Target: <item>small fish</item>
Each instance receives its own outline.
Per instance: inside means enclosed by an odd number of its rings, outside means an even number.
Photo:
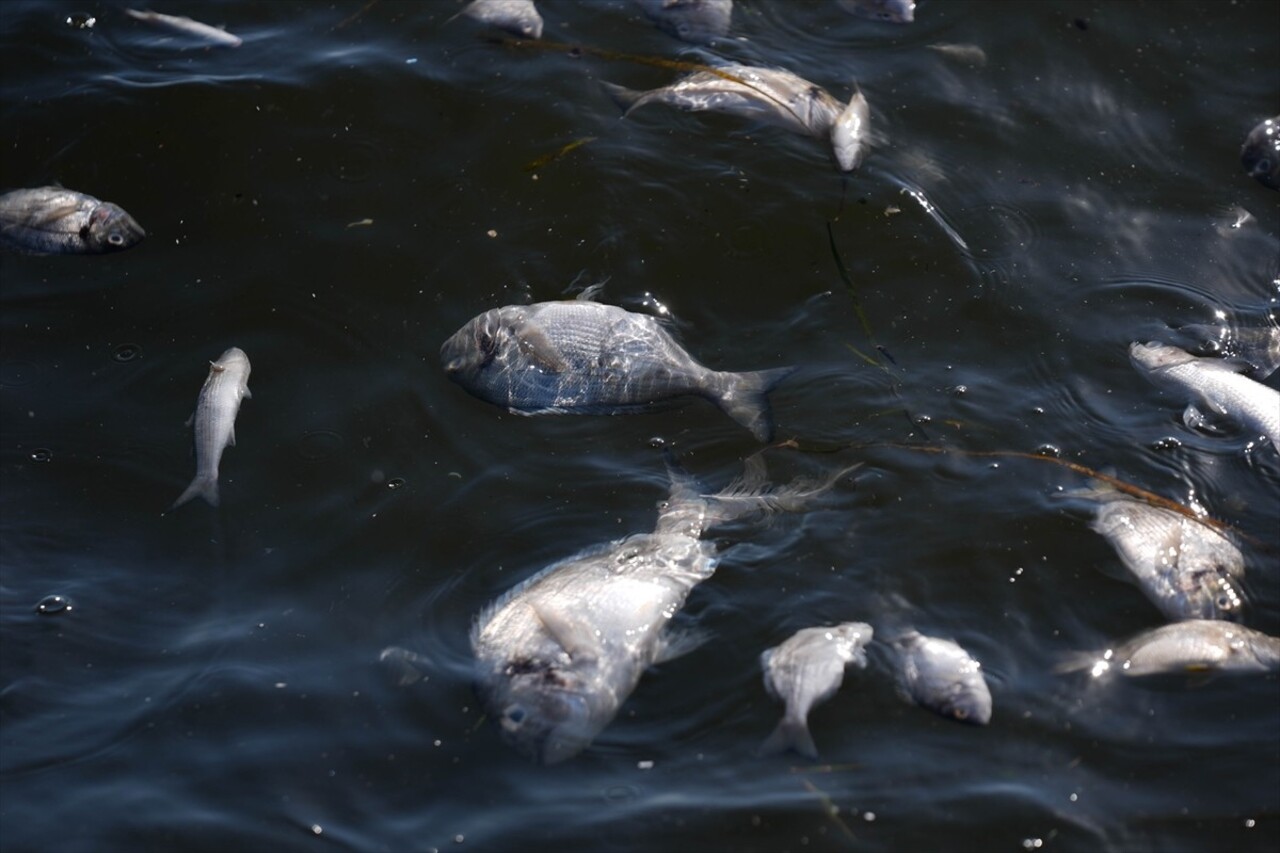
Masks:
[[[909,699],[945,717],[972,724],[985,725],[991,720],[992,698],[981,671],[981,665],[954,641],[923,635],[912,629],[889,642],[896,653],[900,685]]]
[[[136,245],[145,237],[145,232],[131,216],[118,206],[81,193],[54,186],[15,190],[0,195],[0,248],[15,253],[38,255],[67,254],[99,254],[124,250]]]
[[[1240,157],[1243,167],[1250,176],[1271,189],[1280,190],[1280,115],[1260,121],[1250,132],[1243,143]]]
[[[532,0],[473,0],[458,13],[489,26],[506,31],[521,37],[536,39],[541,37],[543,29],[543,20]]]
[[[859,16],[887,22],[902,24],[913,22],[914,16],[915,0],[837,0],[839,6],[849,12]]]
[[[489,714],[498,721],[503,739],[528,758],[544,764],[560,763],[584,750],[615,716],[649,666],[690,651],[691,641],[673,636],[668,626],[694,587],[712,576],[718,562],[716,545],[701,538],[708,529],[730,521],[782,511],[800,511],[852,468],[845,468],[822,483],[798,480],[784,487],[768,486],[759,456],[749,458],[743,477],[718,494],[706,495],[691,478],[669,466],[670,494],[661,504],[654,532],[634,535],[585,550],[532,576],[483,609],[474,624],[470,638],[478,667],[477,689]]]
[[[1247,673],[1280,670],[1280,639],[1246,627],[1215,620],[1189,620],[1166,625],[1139,634],[1116,648],[1102,652],[1073,655],[1055,669],[1061,673],[1087,669],[1095,679],[1113,671],[1132,678],[1167,673],[1194,672]]]
[[[867,662],[864,647],[872,639],[873,629],[865,623],[850,622],[831,627],[817,627],[802,629],[778,646],[766,650],[761,656],[765,687],[771,696],[785,703],[786,710],[783,718],[761,747],[762,754],[773,754],[792,749],[809,758],[816,758],[818,753],[807,724],[808,715],[813,707],[831,698],[841,686],[845,669],[851,665],[865,669]]]
[[[1109,484],[1099,484],[1091,488],[1070,493],[1096,502],[1091,528],[1109,541],[1137,584],[1166,617],[1172,620],[1207,619],[1239,620],[1244,600],[1237,586],[1245,571],[1243,555],[1233,543],[1212,527],[1174,510],[1156,506],[1123,494]]]
[[[687,394],[708,398],[762,441],[770,440],[773,429],[766,393],[794,369],[784,368],[744,373],[713,371],[698,363],[666,332],[655,318],[582,298],[492,309],[472,319],[445,342],[440,351],[446,374],[473,395],[517,414],[614,414],[642,410],[652,404]]]
[[[869,107],[859,88],[845,106],[819,86],[785,70],[743,65],[727,64],[710,71],[697,71],[668,86],[646,91],[636,91],[605,82],[604,87],[626,116],[648,103],[664,103],[686,111],[719,111],[779,126],[800,134],[830,140],[836,160],[843,171],[853,171],[864,157],[869,130]]]
[[[1253,367],[1253,378],[1264,380],[1280,367],[1280,325],[1274,325],[1274,317],[1271,324],[1264,326],[1230,326],[1226,324],[1193,324],[1180,327],[1178,331],[1195,339],[1204,354],[1221,358],[1240,359]]]
[[[220,501],[218,485],[219,463],[226,446],[235,446],[234,423],[242,400],[252,396],[247,385],[251,367],[246,354],[236,347],[231,347],[223,353],[217,361],[210,363],[210,371],[199,395],[196,410],[188,424],[194,423],[197,470],[194,479],[170,508],[175,509],[197,496],[204,498],[210,505],[218,506]]]
[[[726,35],[730,25],[733,7],[733,0],[632,0],[641,8],[642,12],[662,30],[686,42],[701,44],[709,44]]]
[[[193,37],[207,41],[213,45],[231,47],[239,47],[242,43],[242,39],[222,29],[186,17],[169,15],[150,11],[139,11],[131,9],[125,9],[126,14],[135,19],[174,30]]]
[[[1157,342],[1133,342],[1129,350],[1131,360],[1154,383],[1168,387],[1199,400],[1215,413],[1240,423],[1255,436],[1264,436],[1280,450],[1280,393],[1244,375],[1244,366],[1217,359],[1197,357],[1177,347]],[[1185,409],[1184,420],[1189,426],[1199,425],[1205,419],[1192,403]]]

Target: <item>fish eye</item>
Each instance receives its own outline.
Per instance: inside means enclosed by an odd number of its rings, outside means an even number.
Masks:
[[[124,237],[119,231],[112,231],[108,236],[108,243],[115,246],[120,246],[124,244]]]
[[[969,715],[968,709],[963,707],[955,707],[952,712],[954,717],[959,720],[966,720]]]
[[[503,726],[509,728],[519,728],[526,718],[527,714],[523,706],[518,704],[514,704],[507,707],[503,713]]]

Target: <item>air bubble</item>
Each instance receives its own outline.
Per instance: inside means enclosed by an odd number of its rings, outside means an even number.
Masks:
[[[37,448],[31,452],[30,459],[35,462],[50,462],[53,454],[51,449],[45,448]]]
[[[1183,446],[1181,441],[1175,437],[1170,436],[1159,439],[1152,443],[1151,448],[1157,451],[1168,451],[1180,449]]]
[[[71,611],[74,608],[72,602],[67,598],[63,596],[54,594],[43,598],[35,607],[36,612],[42,615],[52,616]]]
[[[1054,458],[1058,458],[1062,456],[1062,450],[1055,445],[1046,443],[1037,447],[1035,451],[1037,455]]]
[[[118,345],[113,351],[112,358],[116,361],[122,363],[131,361],[141,356],[142,350],[140,345],[129,343]]]
[[[402,488],[406,483],[405,479],[398,477],[394,477],[389,479],[386,483],[387,489],[396,490]]]

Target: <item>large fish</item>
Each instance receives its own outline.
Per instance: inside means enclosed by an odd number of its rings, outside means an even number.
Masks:
[[[206,24],[184,16],[177,16],[149,11],[139,11],[131,9],[125,9],[126,14],[135,19],[178,32],[213,45],[229,47],[238,47],[243,43],[241,38],[223,29]]]
[[[194,424],[197,469],[195,477],[170,508],[177,508],[197,496],[204,498],[211,505],[218,506],[220,501],[218,483],[220,460],[226,447],[235,445],[235,421],[242,400],[252,397],[247,385],[251,367],[246,354],[238,348],[232,347],[225,351],[217,361],[210,363],[209,373],[199,395],[196,410],[189,422]]]
[[[816,758],[818,753],[807,723],[810,710],[833,696],[841,686],[845,669],[852,665],[865,669],[867,662],[864,647],[873,637],[873,628],[865,623],[850,622],[828,627],[815,627],[802,629],[779,645],[762,652],[761,659],[765,687],[771,696],[785,703],[785,715],[761,747],[761,753],[771,754],[793,749],[809,758]]]
[[[1241,150],[1241,163],[1250,176],[1269,188],[1280,190],[1280,115],[1264,120],[1254,127],[1247,136]]]
[[[1200,401],[1215,413],[1240,423],[1256,436],[1264,436],[1280,450],[1280,393],[1244,375],[1245,366],[1217,359],[1197,357],[1175,346],[1156,342],[1143,343],[1133,342],[1129,351],[1132,362],[1155,383],[1172,389]],[[1192,402],[1184,412],[1184,421],[1191,427],[1204,420]]]
[[[457,14],[522,37],[537,39],[542,35],[544,22],[532,0],[473,0]]]
[[[667,627],[695,586],[713,575],[718,559],[714,544],[700,538],[712,526],[744,517],[781,510],[798,511],[850,469],[846,468],[822,483],[797,481],[785,487],[769,488],[758,457],[751,457],[742,479],[716,495],[702,495],[688,477],[672,470],[670,495],[660,506],[656,529],[583,551],[534,575],[485,608],[475,620],[470,640],[478,663],[477,686],[489,714],[498,721],[503,738],[527,757],[547,765],[565,760],[584,750],[614,717],[648,666],[687,650],[688,644],[674,640]]]
[[[1174,510],[1156,506],[1125,495],[1109,485],[1103,484],[1069,494],[1095,501],[1094,517],[1089,526],[1110,542],[1138,585],[1152,602],[1171,620],[1206,619],[1239,620],[1244,601],[1237,584],[1245,572],[1243,555],[1233,543],[1211,526]]]
[[[117,205],[55,185],[37,188],[14,190],[0,195],[0,248],[16,253],[39,255],[66,254],[99,254],[124,250],[135,245],[145,237],[145,232],[132,217]]]
[[[644,14],[660,28],[683,41],[702,44],[708,44],[726,35],[730,25],[733,7],[733,0],[632,0],[640,7]]]
[[[856,169],[864,157],[869,131],[869,107],[858,87],[846,106],[819,86],[788,71],[747,65],[727,64],[710,71],[697,71],[668,86],[641,92],[606,83],[605,88],[627,115],[649,103],[663,103],[688,111],[717,111],[774,124],[800,134],[829,140],[840,168],[845,171]]]
[[[925,635],[911,629],[891,640],[890,644],[895,653],[900,687],[907,698],[947,718],[978,725],[989,724],[992,712],[992,697],[981,671],[981,664],[954,641]]]
[[[1165,673],[1196,672],[1247,673],[1280,670],[1280,639],[1246,627],[1216,620],[1190,620],[1166,625],[1141,633],[1115,648],[1103,652],[1073,655],[1056,669],[1063,672],[1088,669],[1095,679],[1113,671],[1132,678]]]
[[[558,413],[612,414],[641,410],[657,402],[684,395],[700,395],[712,401],[764,442],[772,436],[772,422],[765,394],[793,369],[785,368],[743,373],[713,371],[696,362],[653,317],[582,299],[497,308],[473,318],[444,343],[440,353],[448,376],[478,398],[523,415]]]

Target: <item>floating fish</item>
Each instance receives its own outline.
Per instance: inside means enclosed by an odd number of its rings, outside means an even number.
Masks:
[[[1095,515],[1089,526],[1110,542],[1135,581],[1151,601],[1171,620],[1206,619],[1239,620],[1244,601],[1237,584],[1245,572],[1243,554],[1229,539],[1209,525],[1176,511],[1127,496],[1107,484],[1069,493],[1095,502]]]
[[[1254,127],[1247,136],[1243,144],[1240,157],[1242,165],[1248,174],[1264,185],[1272,189],[1280,190],[1280,115],[1264,120]]]
[[[981,671],[981,665],[954,641],[924,635],[910,629],[889,642],[895,653],[900,686],[907,698],[945,717],[972,724],[985,725],[990,721],[992,710],[992,697]]]
[[[641,9],[643,13],[661,29],[686,42],[702,44],[709,44],[726,35],[730,25],[733,7],[733,0],[633,0]]]
[[[1131,678],[1168,673],[1190,672],[1248,673],[1280,670],[1280,639],[1246,627],[1216,620],[1189,620],[1166,625],[1139,634],[1114,649],[1071,656],[1056,669],[1060,672],[1087,670],[1096,678],[1114,672]]]
[[[604,87],[627,116],[648,103],[663,103],[688,111],[719,111],[783,127],[796,133],[829,140],[840,168],[845,171],[855,170],[865,156],[869,132],[869,109],[866,99],[857,87],[848,104],[842,104],[819,86],[786,70],[732,64],[705,71],[697,71],[668,86],[646,91],[636,91],[605,82]]]
[[[778,646],[766,650],[761,656],[765,687],[771,696],[785,703],[786,709],[783,718],[761,747],[761,753],[772,754],[792,749],[805,756],[816,759],[818,753],[806,720],[813,707],[831,698],[841,686],[845,669],[852,665],[865,669],[867,662],[864,647],[873,637],[873,628],[865,623],[850,622],[828,627],[803,628]]]
[[[242,43],[242,39],[222,29],[186,17],[169,15],[150,11],[139,11],[131,9],[125,9],[126,14],[135,19],[166,28],[206,41],[214,45],[230,47],[239,47]]]
[[[242,400],[252,396],[247,385],[251,367],[247,356],[240,348],[232,347],[223,353],[217,361],[210,363],[210,370],[199,396],[196,410],[188,424],[194,423],[197,470],[194,479],[174,503],[171,509],[177,508],[197,496],[204,498],[210,505],[218,506],[220,501],[218,483],[220,460],[226,447],[235,445],[235,420]]]
[[[1193,324],[1180,327],[1177,331],[1195,338],[1208,355],[1242,360],[1254,368],[1251,375],[1258,380],[1264,380],[1280,367],[1280,327],[1273,324],[1263,326],[1230,326],[1226,324]]]
[[[660,506],[654,531],[588,549],[534,575],[485,608],[477,618],[470,637],[479,668],[477,686],[489,714],[498,721],[503,738],[528,758],[547,764],[559,763],[583,751],[612,720],[649,666],[690,650],[690,641],[673,636],[667,627],[695,586],[712,576],[718,561],[715,545],[700,538],[712,526],[754,515],[800,510],[852,468],[846,468],[821,483],[798,480],[785,487],[768,487],[759,457],[750,458],[743,477],[718,494],[704,495],[688,476],[672,469],[670,495]]]
[[[792,371],[792,367],[744,373],[713,371],[694,360],[662,327],[654,317],[583,299],[496,308],[471,319],[442,345],[441,356],[447,375],[475,396],[519,414],[614,414],[643,410],[655,403],[684,395],[699,395],[711,400],[763,442],[770,439],[773,429],[766,393]]]
[[[118,206],[81,193],[54,186],[15,190],[0,195],[0,248],[15,253],[38,255],[67,254],[99,254],[124,250],[138,244],[145,236],[144,230],[131,216]]]
[[[1135,342],[1129,348],[1131,360],[1154,383],[1168,387],[1199,400],[1215,413],[1240,423],[1255,436],[1264,436],[1280,450],[1280,393],[1244,375],[1244,366],[1218,359],[1197,357],[1175,346],[1156,342],[1143,343]],[[1203,422],[1204,418],[1192,402],[1184,412],[1184,421],[1191,427]]]
[[[539,39],[543,31],[543,20],[532,0],[473,0],[457,14],[465,16],[482,23],[526,38]]]

